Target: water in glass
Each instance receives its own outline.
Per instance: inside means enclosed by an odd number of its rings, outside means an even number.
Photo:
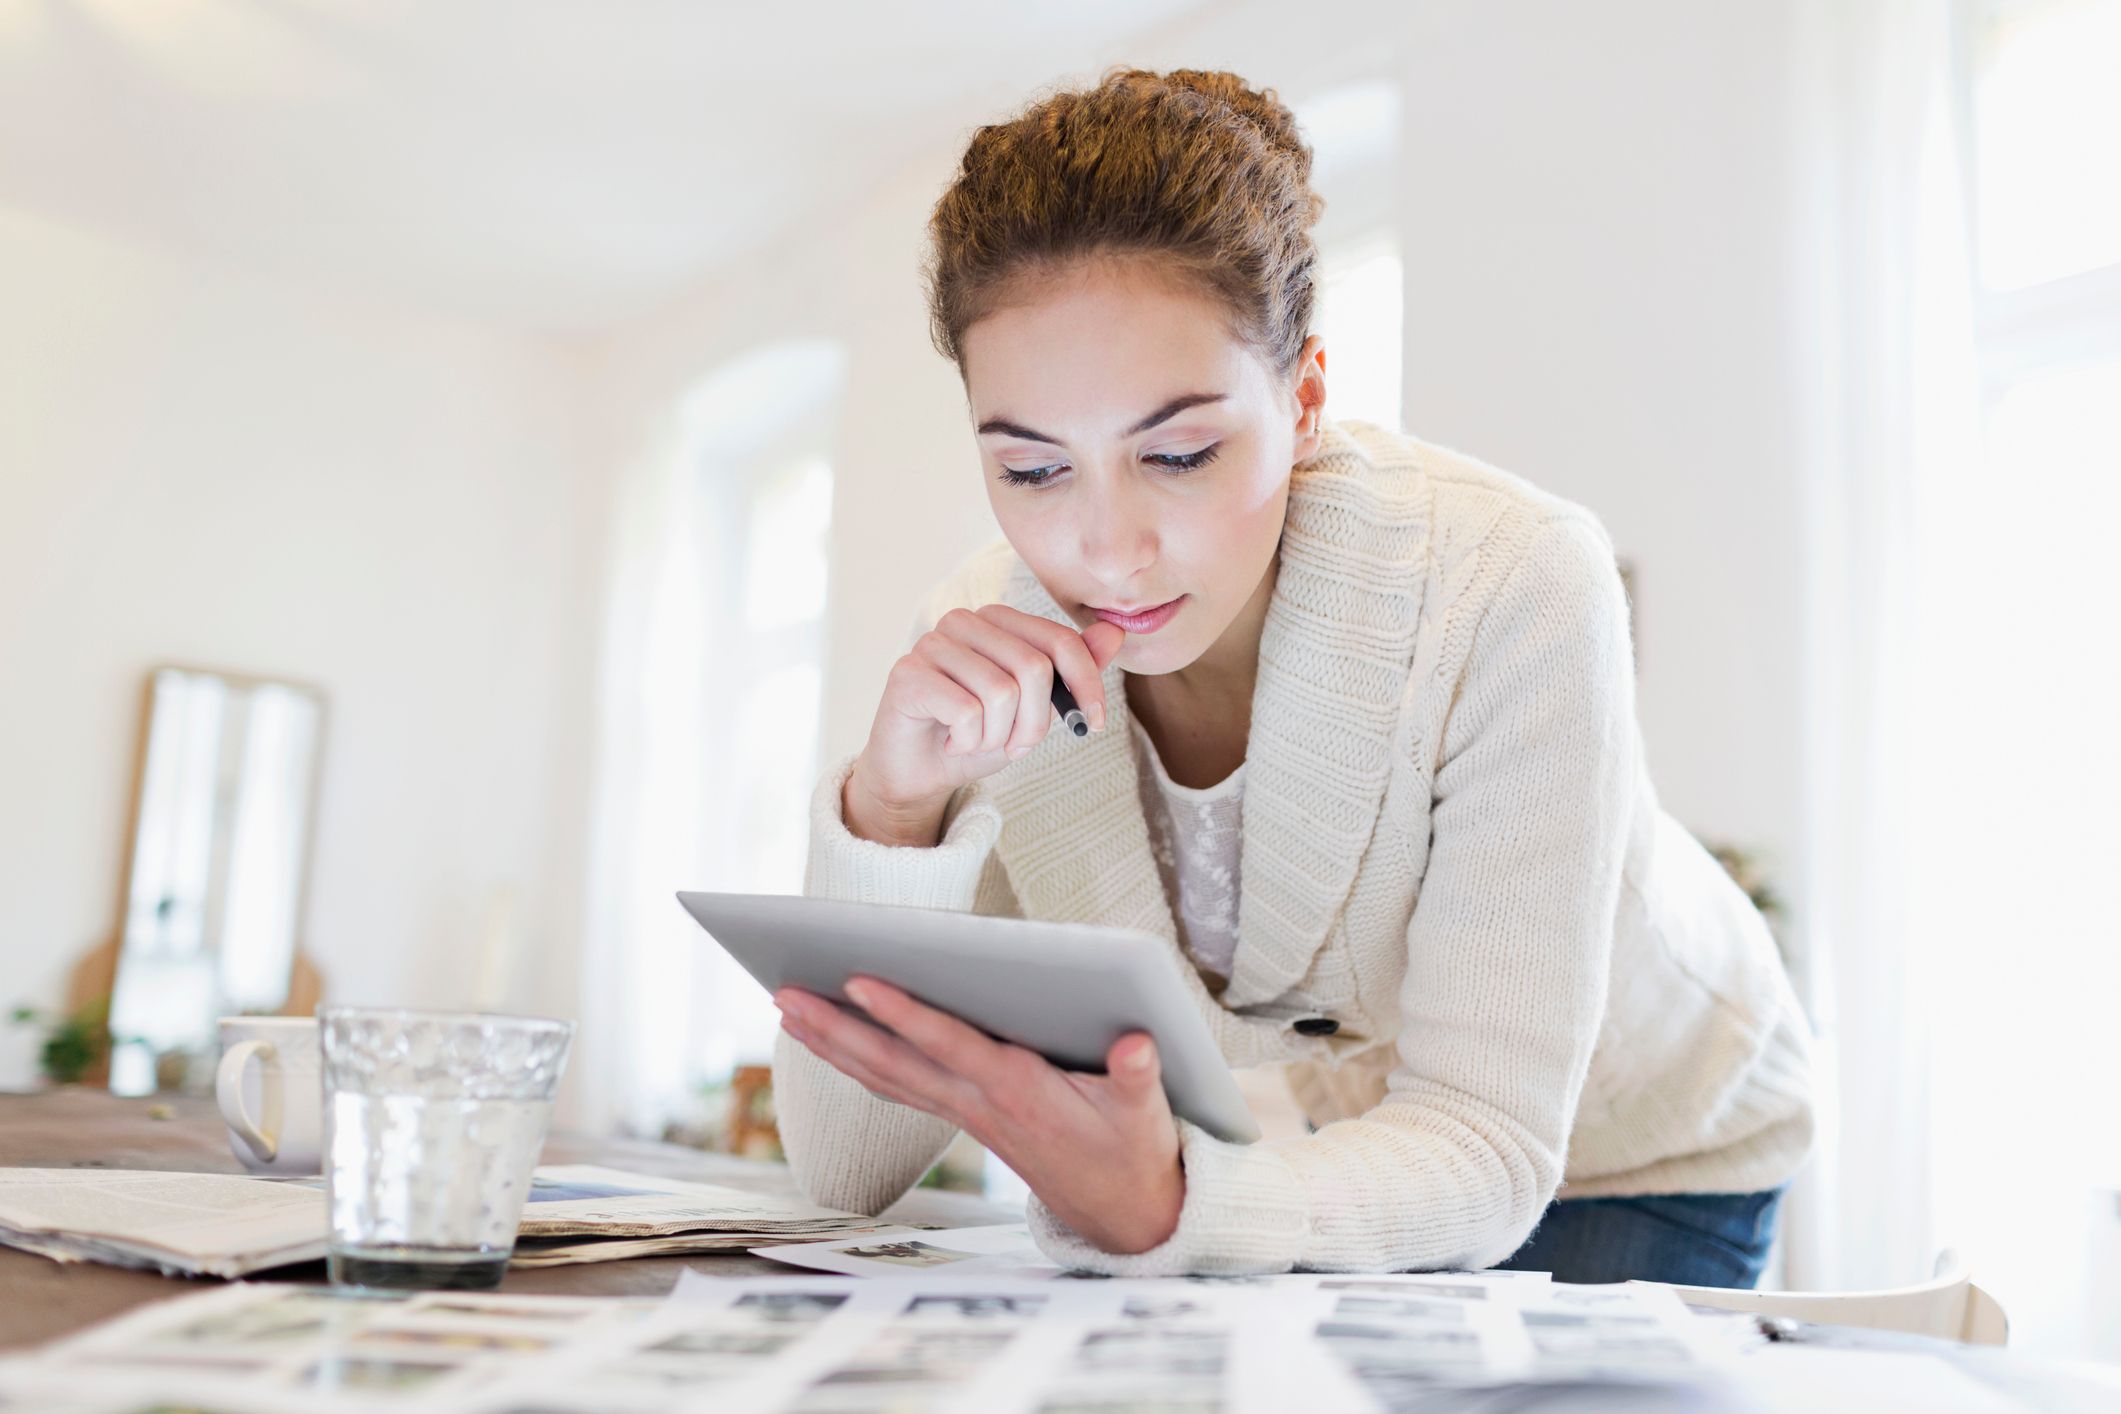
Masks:
[[[488,1288],[498,1284],[509,1257],[571,1036],[572,1024],[525,1018],[332,1008],[324,1012],[328,1192],[332,1231],[328,1266],[334,1283],[366,1287]]]

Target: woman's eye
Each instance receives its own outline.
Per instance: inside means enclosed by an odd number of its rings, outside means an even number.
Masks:
[[[1195,452],[1187,454],[1153,454],[1148,458],[1151,462],[1170,470],[1183,471],[1195,470],[1214,460],[1219,450],[1219,443],[1209,445]]]
[[[1020,470],[1004,467],[1001,479],[1015,485],[1036,487],[1043,484],[1050,479],[1052,475],[1063,468],[1058,465]]]
[[[1219,450],[1219,444],[1211,444],[1198,451],[1186,454],[1151,454],[1145,458],[1149,463],[1167,471],[1184,472],[1195,470],[1214,460]],[[1045,485],[1068,466],[1064,463],[1020,470],[1004,466],[1000,479],[1013,485],[1035,488]]]

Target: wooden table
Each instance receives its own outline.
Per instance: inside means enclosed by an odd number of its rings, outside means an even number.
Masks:
[[[99,1090],[67,1087],[37,1095],[0,1095],[0,1166],[105,1168],[242,1173],[228,1148],[225,1129],[212,1100],[191,1098],[121,1099]],[[0,1247],[0,1350],[11,1350],[56,1338],[138,1306],[202,1289],[214,1283],[87,1263],[69,1265]],[[655,1142],[555,1134],[542,1154],[545,1163],[592,1163],[657,1175],[793,1196],[797,1191],[785,1165],[754,1162]],[[795,1275],[794,1269],[746,1254],[704,1254],[509,1271],[502,1291],[578,1295],[663,1295],[687,1267],[717,1274]],[[883,1215],[893,1220],[960,1226],[1021,1220],[1021,1213],[965,1194],[918,1188]],[[258,1279],[322,1282],[322,1261],[277,1270]],[[149,1110],[167,1105],[173,1117],[156,1120]]]
[[[0,1166],[137,1168],[205,1172],[242,1172],[226,1147],[225,1131],[211,1101],[179,1098],[159,1101],[121,1100],[97,1090],[70,1088],[33,1096],[0,1095]],[[0,1247],[0,1349],[11,1350],[58,1337],[136,1307],[219,1284],[91,1264],[65,1265]],[[1808,1347],[1932,1355],[1956,1365],[2027,1410],[2105,1411],[2121,1407],[2121,1372],[2023,1358],[2016,1353],[1884,1332],[1804,1327],[1804,1346],[1776,1346],[1751,1360],[1768,1363]],[[747,1255],[704,1254],[508,1272],[502,1291],[580,1295],[662,1295],[687,1267],[717,1274],[799,1276],[797,1270]],[[543,1152],[546,1162],[590,1162],[671,1177],[714,1182],[761,1192],[794,1193],[786,1166],[750,1162],[659,1143],[555,1135]],[[918,1189],[886,1213],[891,1219],[959,1225],[1020,1220],[1021,1213],[960,1194]],[[1684,1385],[1662,1393],[1644,1385],[1630,1390],[1625,1403],[1636,1413],[1701,1409],[1703,1391]],[[322,1282],[325,1264],[318,1262],[277,1270],[265,1279]],[[173,1117],[159,1121],[148,1114],[154,1103],[169,1104]]]

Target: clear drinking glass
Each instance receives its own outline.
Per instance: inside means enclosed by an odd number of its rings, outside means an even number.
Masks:
[[[506,1267],[575,1026],[573,1022],[499,1015],[330,1006],[319,1011],[325,1094],[325,1168],[331,1225],[328,1271],[333,1284],[367,1287],[489,1288],[498,1284]]]

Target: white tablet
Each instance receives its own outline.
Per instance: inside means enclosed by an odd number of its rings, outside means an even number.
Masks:
[[[769,992],[783,985],[796,985],[850,1007],[843,984],[853,975],[874,976],[1001,1039],[1033,1049],[1063,1068],[1101,1073],[1109,1047],[1129,1031],[1147,1031],[1158,1045],[1165,1093],[1174,1112],[1225,1141],[1252,1142],[1261,1136],[1242,1093],[1160,940],[1146,933],[1088,925],[1023,920],[961,912],[788,896],[680,892],[677,899],[708,934]]]

